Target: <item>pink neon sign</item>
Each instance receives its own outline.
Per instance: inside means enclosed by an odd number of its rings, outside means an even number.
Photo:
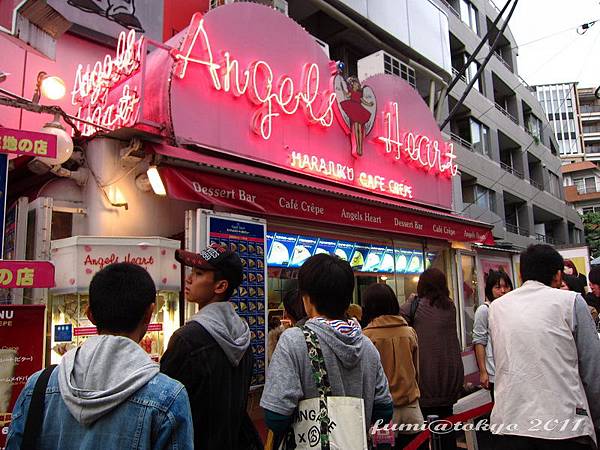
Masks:
[[[135,30],[127,32],[122,32],[119,36],[115,58],[107,54],[102,61],[98,61],[92,66],[79,65],[77,70],[73,89],[71,95],[72,104],[78,107],[76,117],[97,125],[98,127],[80,122],[76,123],[83,135],[91,135],[103,128],[114,129],[133,125],[137,119],[138,106],[140,99],[138,93],[123,81],[132,76],[140,67],[143,36],[136,41]],[[109,101],[109,93],[122,83],[120,98],[115,102]]]
[[[173,49],[149,54],[146,78],[156,85],[162,80],[168,84],[168,94],[159,93],[144,102],[144,115],[152,121],[165,124],[160,133],[168,132],[176,145],[202,147],[285,169],[361,190],[373,192],[394,198],[450,208],[452,195],[451,177],[457,173],[453,146],[445,142],[426,104],[415,90],[398,76],[378,75],[359,81],[342,77],[312,37],[296,23],[269,8],[247,2],[238,2],[209,11],[206,15],[195,15],[189,28],[165,44]]]

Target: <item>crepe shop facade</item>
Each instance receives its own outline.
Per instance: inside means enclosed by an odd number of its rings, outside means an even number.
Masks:
[[[464,341],[472,314],[467,307],[477,283],[475,257],[470,252],[472,243],[493,244],[491,227],[452,214],[452,180],[458,169],[452,145],[444,140],[426,104],[409,84],[397,77],[380,75],[363,80],[343,76],[310,35],[287,17],[267,7],[251,3],[233,3],[193,17],[190,27],[164,44],[129,35],[122,38],[116,52],[94,66],[80,67],[71,97],[81,119],[80,131],[87,136],[86,159],[98,183],[88,182],[83,194],[88,212],[82,234],[105,236],[161,236],[180,239],[185,248],[196,250],[214,241],[239,252],[245,267],[244,280],[232,301],[251,327],[257,363],[254,383],[264,382],[267,325],[271,317],[282,317],[282,298],[297,287],[298,268],[310,255],[330,252],[348,260],[356,274],[355,302],[360,304],[364,290],[370,283],[388,283],[402,302],[415,291],[419,275],[427,267],[438,267],[447,274],[454,297],[459,303],[461,331]],[[97,190],[110,183],[105,195]]]

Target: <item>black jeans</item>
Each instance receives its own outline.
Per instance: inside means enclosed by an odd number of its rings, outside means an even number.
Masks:
[[[554,440],[540,439],[522,436],[504,435],[496,435],[494,441],[495,449],[498,450],[588,450],[592,449],[591,443],[587,444],[580,441],[581,438],[568,439],[564,440]]]
[[[441,406],[439,407],[421,407],[422,414],[425,419],[430,415],[437,415],[439,420],[447,418],[453,414],[453,410],[452,406]],[[456,436],[454,431],[441,435],[441,450],[457,450],[456,441]]]

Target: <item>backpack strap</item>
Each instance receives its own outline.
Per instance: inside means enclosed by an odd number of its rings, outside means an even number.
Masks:
[[[21,450],[34,450],[36,447],[36,440],[40,437],[41,433],[44,415],[44,407],[46,391],[49,379],[57,365],[51,365],[42,371],[39,376],[34,387],[29,407],[21,445]]]
[[[311,366],[313,378],[317,387],[319,395],[319,414],[321,450],[330,450],[329,437],[329,430],[330,420],[328,413],[327,397],[332,395],[332,391],[327,371],[317,335],[314,331],[303,325],[302,330],[304,334],[308,350],[308,355]]]
[[[420,302],[420,297],[416,296],[411,303],[410,307],[409,316],[409,321],[410,321],[409,325],[412,327],[414,324],[416,313],[418,307]]]

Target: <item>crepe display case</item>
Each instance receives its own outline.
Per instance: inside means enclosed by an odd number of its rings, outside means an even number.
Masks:
[[[89,286],[94,274],[110,263],[130,262],[144,267],[152,277],[157,290],[155,309],[146,334],[140,344],[154,360],[158,360],[167,347],[170,337],[179,326],[179,293],[181,289],[180,276],[180,266],[174,257],[174,251],[180,247],[180,242],[160,237],[110,237],[76,236],[70,238],[52,241],[51,250],[51,258],[56,270],[56,286],[50,292],[48,311],[48,345],[47,352],[50,356],[50,363],[58,363],[63,354],[82,343],[90,336],[97,334],[96,328],[89,320],[86,314],[89,298]]]

